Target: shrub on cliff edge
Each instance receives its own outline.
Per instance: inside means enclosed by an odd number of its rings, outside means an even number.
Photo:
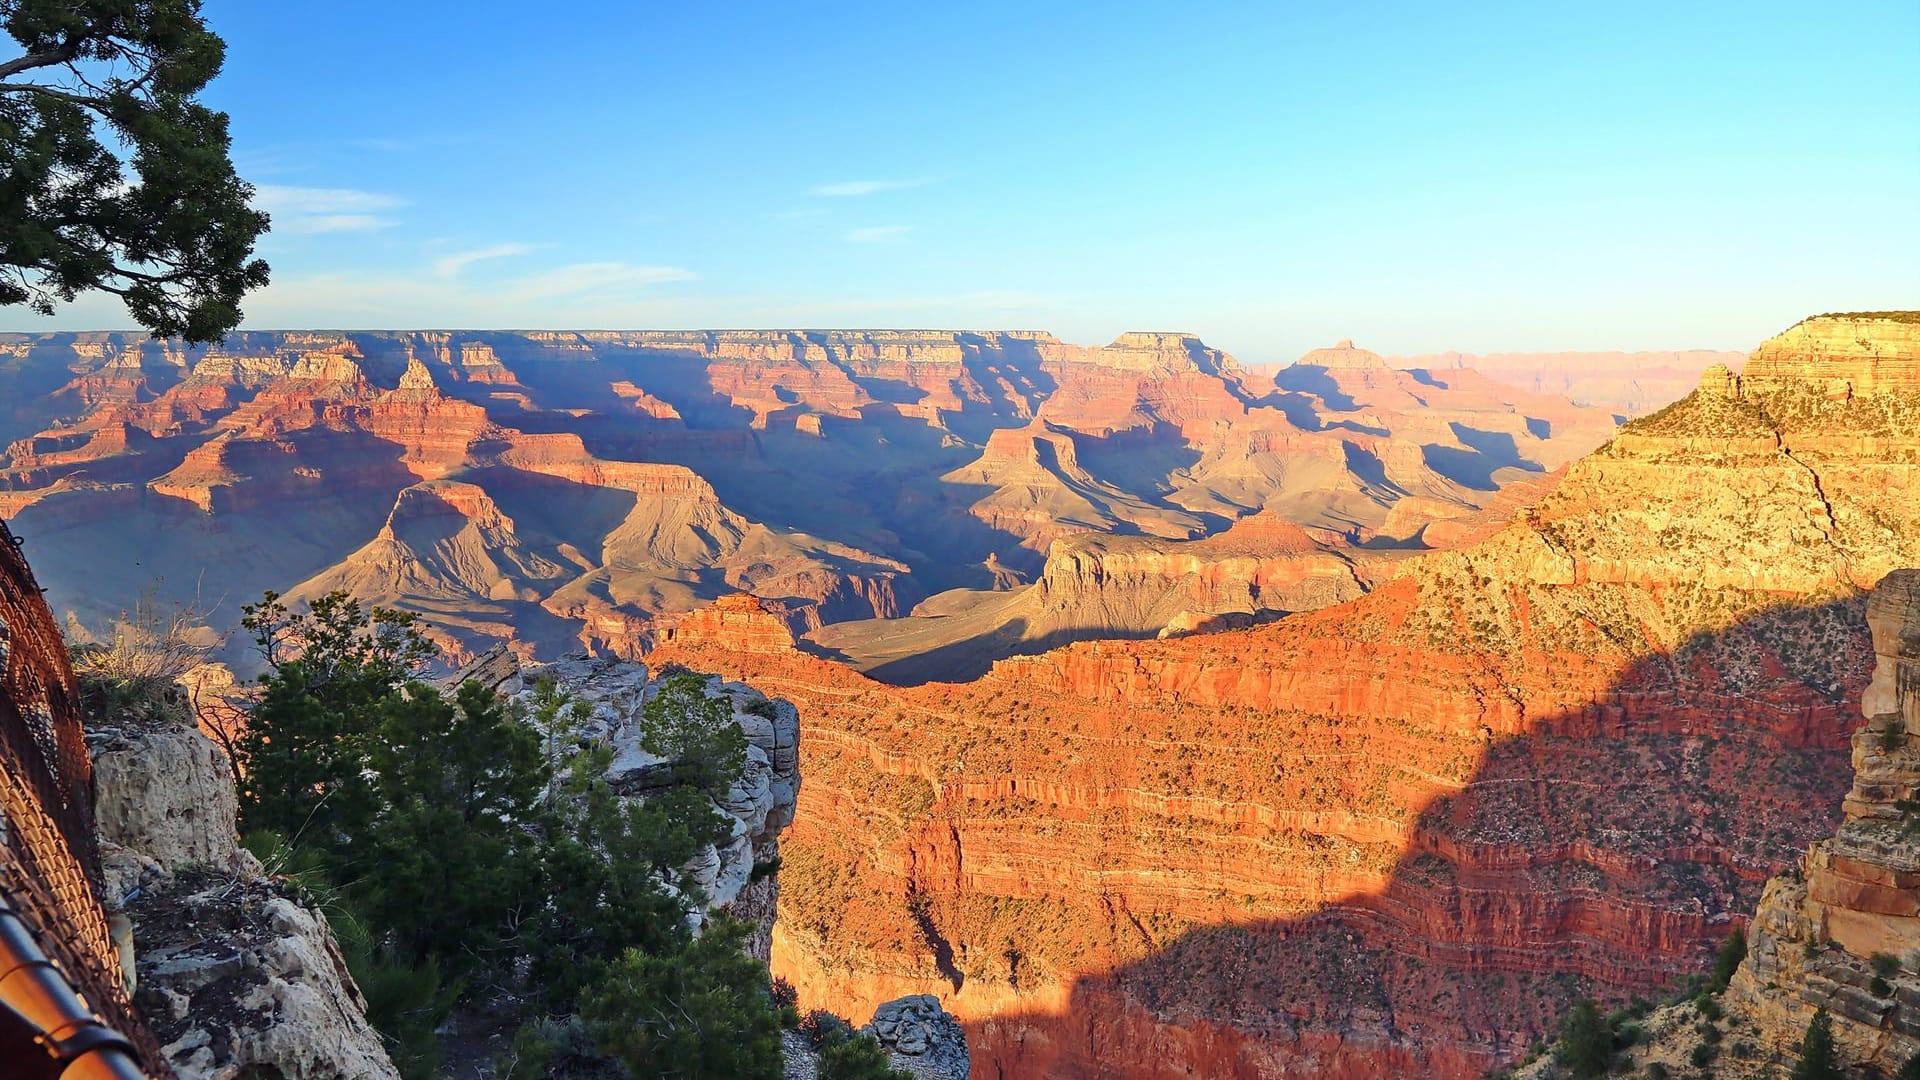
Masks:
[[[779,1030],[781,1014],[769,993],[767,969],[744,951],[748,925],[721,917],[686,948],[658,956],[631,949],[611,964],[605,977],[583,996],[582,1012],[601,1051],[621,1062],[636,1076],[672,1076],[683,1080],[730,1080],[737,1077],[778,1077],[782,1070]]]

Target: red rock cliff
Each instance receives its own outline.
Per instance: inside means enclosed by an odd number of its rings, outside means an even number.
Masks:
[[[694,663],[735,671],[802,706],[807,786],[787,849],[774,964],[804,992],[855,1006],[911,991],[936,991],[972,1026],[975,1069],[997,1076],[1469,1076],[1522,1053],[1577,995],[1648,991],[1707,963],[1713,948],[1806,841],[1829,831],[1845,778],[1844,739],[1872,663],[1860,590],[1920,556],[1920,405],[1896,378],[1837,396],[1797,379],[1751,390],[1715,377],[1687,401],[1636,423],[1500,533],[1468,548],[1412,559],[1367,597],[1262,628],[1158,642],[1088,643],[1001,664],[976,683],[888,689],[814,659],[693,646]]]

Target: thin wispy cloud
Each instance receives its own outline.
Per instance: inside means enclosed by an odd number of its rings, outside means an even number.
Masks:
[[[534,250],[532,245],[521,243],[503,243],[451,254],[437,259],[433,265],[434,273],[440,277],[454,277],[471,264],[487,260],[503,258],[526,254]]]
[[[325,312],[325,324],[400,327],[428,324],[474,326],[560,326],[666,318],[683,301],[659,295],[654,288],[669,283],[696,280],[698,275],[684,268],[608,261],[575,263],[530,273],[476,281],[427,273],[426,268],[372,273],[333,273],[278,279],[248,300],[248,326],[314,325],[313,312]]]
[[[273,230],[280,233],[316,234],[367,231],[388,228],[398,223],[394,219],[371,215],[356,214],[300,215],[274,214],[273,219]]]
[[[817,185],[809,189],[809,194],[818,197],[860,197],[882,192],[915,188],[932,183],[932,178],[916,178],[912,179],[871,179],[847,181]]]
[[[346,188],[305,187],[267,184],[255,187],[254,205],[272,216],[274,230],[285,233],[331,233],[382,229],[398,223],[383,213],[404,206],[404,200],[389,194]]]
[[[862,244],[876,244],[896,242],[903,239],[911,233],[914,227],[909,225],[888,225],[855,228],[847,232],[846,237],[847,242]]]
[[[398,208],[404,201],[392,195],[355,189],[269,185],[257,186],[255,203],[267,211],[313,214],[333,214],[387,210]]]
[[[698,276],[691,271],[678,267],[635,265],[619,262],[592,262],[571,264],[519,279],[508,286],[515,295],[522,298],[575,297],[591,296],[643,288],[664,283],[694,280]]]

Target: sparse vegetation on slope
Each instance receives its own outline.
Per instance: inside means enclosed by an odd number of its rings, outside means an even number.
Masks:
[[[239,746],[247,774],[241,817],[256,845],[328,904],[348,927],[348,955],[369,996],[370,1011],[406,1073],[424,1077],[433,1071],[433,1031],[456,1000],[482,986],[506,988],[550,1015],[585,1014],[594,1047],[647,1076],[660,1061],[676,1060],[686,1076],[778,1076],[778,1021],[765,968],[739,952],[744,929],[717,915],[704,936],[693,936],[687,916],[706,900],[682,869],[699,849],[727,838],[731,824],[708,799],[738,776],[744,751],[692,684],[674,683],[646,711],[650,735],[674,754],[678,775],[667,789],[638,805],[615,798],[607,783],[608,747],[575,739],[564,725],[579,712],[550,682],[537,687],[530,707],[515,708],[475,682],[464,683],[451,700],[416,676],[432,651],[414,618],[329,594],[296,613],[270,595],[246,616],[270,664]],[[517,1057],[553,1059],[559,1051],[538,1028],[516,1042]],[[543,743],[542,722],[562,734]],[[668,996],[694,1012],[667,1008]]]

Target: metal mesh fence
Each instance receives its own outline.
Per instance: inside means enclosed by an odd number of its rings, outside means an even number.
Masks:
[[[150,1070],[160,1068],[158,1049],[123,991],[116,951],[95,888],[98,860],[92,810],[91,767],[65,643],[11,532],[0,522],[0,813],[0,885],[87,1002],[110,1024],[133,1040]]]

